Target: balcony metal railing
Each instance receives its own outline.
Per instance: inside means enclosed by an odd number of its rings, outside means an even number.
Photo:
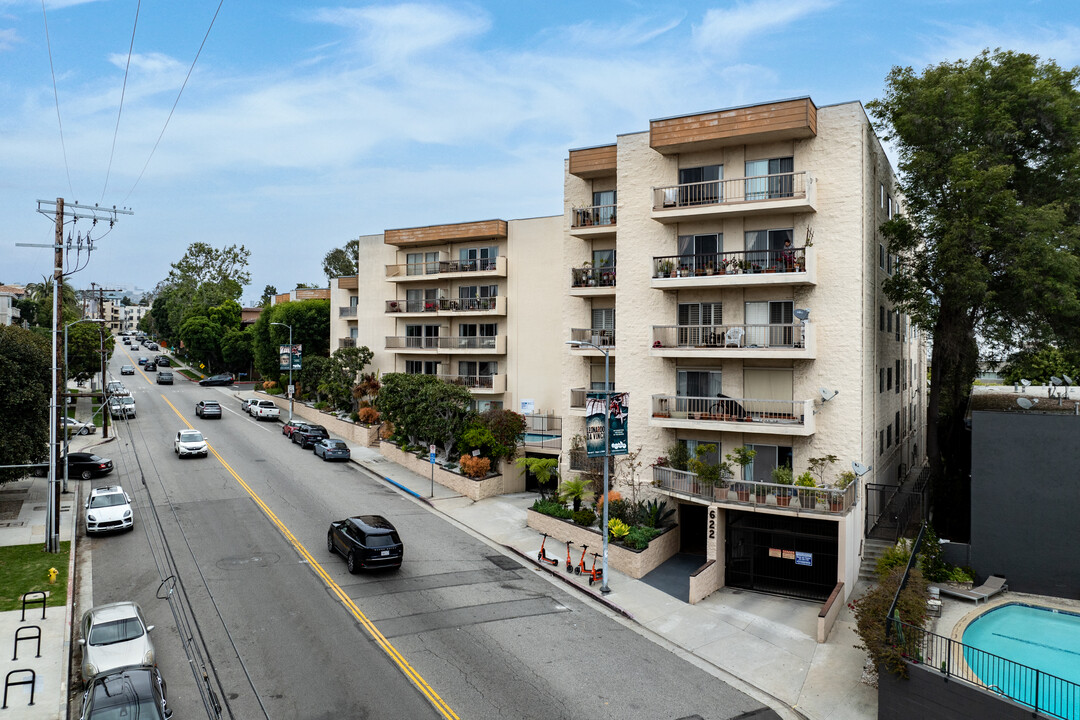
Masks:
[[[612,226],[616,224],[616,205],[610,204],[608,205],[599,205],[577,208],[573,208],[572,213],[572,227],[576,228],[594,226]]]
[[[357,317],[357,306],[340,306],[339,309],[339,317],[346,318]]]
[[[806,273],[806,247],[784,249],[738,251],[691,255],[658,256],[653,258],[653,278],[665,278],[724,275],[776,273]]]
[[[439,308],[440,299],[434,299],[406,300],[390,300],[386,301],[386,312],[436,312]]]
[[[725,396],[709,397],[696,397],[673,395],[652,395],[652,417],[709,421],[767,423],[801,425],[805,423],[807,401],[801,400],[790,401],[746,398],[730,398]]]
[[[700,481],[695,473],[667,467],[653,466],[653,482],[656,487],[692,496],[709,501],[761,507],[778,508],[801,512],[814,512],[832,515],[845,515],[857,502],[857,481],[842,489],[825,487],[808,488],[764,482],[740,481],[736,478],[728,479],[714,486],[710,486]]]
[[[575,288],[584,287],[616,287],[616,268],[612,266],[597,267],[587,266],[578,268],[571,268],[571,287]]]
[[[572,471],[595,473],[599,474],[603,473],[604,465],[604,457],[588,457],[586,449],[581,450],[572,450],[568,451],[569,466]],[[609,456],[609,473],[613,473],[615,469],[615,456]]]
[[[473,350],[499,352],[503,352],[505,336],[470,336],[466,337],[454,336],[421,337],[409,336],[386,336],[386,349],[412,349],[452,351],[459,350]]]
[[[615,347],[615,330],[612,328],[571,328],[571,340],[576,341],[589,342],[601,347]]]
[[[710,325],[673,325],[653,326],[653,348],[696,348],[719,349],[792,349],[805,347],[807,328],[803,323],[785,324],[732,324]]]
[[[779,199],[806,198],[807,174],[804,170],[797,172],[690,183],[653,188],[653,209],[658,210]]]
[[[339,338],[339,348],[349,348],[357,346],[357,342],[355,338],[349,337]]]
[[[471,390],[505,390],[505,375],[461,375],[439,374],[437,377],[447,383],[463,386]]]
[[[438,304],[439,310],[446,311],[487,311],[496,309],[498,297],[478,297],[476,298],[445,298],[440,300]]]
[[[491,258],[483,258],[468,260],[447,260],[429,261],[414,263],[390,264],[386,266],[386,277],[437,275],[439,274],[495,271],[499,269],[500,260],[505,260],[502,256]]]

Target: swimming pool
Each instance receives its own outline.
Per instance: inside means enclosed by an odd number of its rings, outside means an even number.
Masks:
[[[1066,720],[1080,720],[1080,614],[1017,603],[1009,603],[987,612],[972,621],[963,632],[964,658],[971,670],[987,687],[999,689],[1004,695]]]
[[[561,439],[560,435],[554,434],[526,432],[523,436],[522,441],[527,444],[540,444],[551,443]]]

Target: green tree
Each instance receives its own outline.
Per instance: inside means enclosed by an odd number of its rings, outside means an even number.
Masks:
[[[206,373],[210,374],[223,366],[221,358],[219,340],[223,332],[220,326],[204,316],[195,316],[186,320],[180,329],[180,337],[190,359],[200,361],[206,365]]]
[[[418,419],[422,427],[417,431],[419,436],[430,442],[441,441],[443,448],[443,457],[448,458],[453,454],[455,446],[474,415],[471,409],[473,398],[468,389],[462,386],[437,380],[422,387],[419,399],[421,410]]]
[[[352,392],[364,367],[371,361],[374,353],[366,347],[353,347],[349,348],[340,348],[331,355],[327,369],[318,389],[327,395],[335,408],[347,407],[354,413],[357,409],[357,401]]]
[[[1015,384],[1021,379],[1027,379],[1036,384],[1049,385],[1051,377],[1069,376],[1075,382],[1080,382],[1080,348],[1075,348],[1065,351],[1053,346],[1046,346],[1034,349],[1024,349],[1011,356],[1002,376],[1006,382]]]
[[[1065,70],[1028,54],[983,51],[976,59],[930,66],[918,75],[908,66],[891,70],[884,98],[867,104],[879,131],[893,144],[899,157],[905,208],[881,228],[890,250],[901,258],[898,268],[885,283],[885,291],[897,307],[932,334],[931,381],[928,397],[927,438],[935,513],[942,530],[960,538],[967,535],[968,469],[964,454],[964,414],[980,354],[977,337],[1004,348],[1018,347],[1025,338],[1033,342],[1055,338],[1074,346],[1080,329],[1080,97],[1077,87],[1080,69]]]
[[[271,301],[278,293],[276,287],[272,285],[266,285],[258,303],[260,308],[261,307],[265,308],[271,306]]]
[[[128,307],[134,304],[132,300],[128,296],[124,295],[120,302],[121,306]]]
[[[50,391],[51,383],[51,348],[48,340],[28,330],[15,326],[0,325],[0,425],[17,431],[0,433],[0,465],[27,464],[48,456]],[[27,473],[24,469],[0,469],[0,484],[16,480]]]
[[[207,314],[208,318],[224,330],[239,330],[242,316],[242,307],[236,300],[227,300],[221,304],[209,308]]]
[[[481,421],[490,431],[495,443],[491,457],[495,460],[502,458],[509,460],[513,458],[517,451],[517,447],[523,438],[527,428],[527,422],[524,416],[511,410],[493,408],[481,413],[479,417]]]
[[[441,382],[435,376],[421,374],[389,373],[383,376],[382,385],[376,400],[376,408],[385,419],[393,424],[397,434],[408,439],[409,444],[416,445],[421,437],[426,437],[424,425],[426,421],[423,404],[421,399],[424,389],[429,385]]]
[[[252,348],[252,340],[253,334],[250,327],[244,330],[232,329],[226,330],[220,341],[222,359],[226,368],[238,374],[247,374],[251,367],[253,359]]]
[[[330,373],[331,362],[330,358],[318,356],[303,357],[302,368],[298,378],[294,376],[294,382],[298,382],[304,394],[308,396],[313,396],[316,402],[322,401],[324,377]]]
[[[334,278],[351,276],[357,274],[357,264],[359,248],[359,239],[353,239],[348,242],[344,248],[336,248],[328,252],[323,258],[323,270],[327,277],[328,282]]]
[[[113,336],[98,324],[86,322],[72,325],[68,328],[67,377],[83,381],[100,372],[101,368],[101,352],[103,339],[107,358],[111,358],[115,343]]]
[[[253,351],[255,367],[264,378],[276,381],[280,379],[279,360],[279,346],[289,343],[289,327],[274,326],[270,323],[282,323],[293,328],[292,343],[302,345],[303,363],[307,362],[308,357],[316,356],[329,357],[330,316],[330,300],[313,299],[278,304],[265,309],[253,326]]]

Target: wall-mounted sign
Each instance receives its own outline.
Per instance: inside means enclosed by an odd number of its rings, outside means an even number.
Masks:
[[[769,557],[778,558],[782,558],[782,553],[781,549],[777,548],[769,548],[768,553]]]
[[[522,399],[520,402],[520,410],[521,414],[525,415],[529,415],[534,414],[535,410],[535,403],[534,399]]]
[[[783,559],[794,560],[795,558],[795,551],[791,550],[784,550],[782,554]]]
[[[795,564],[805,566],[812,566],[812,553],[802,552],[795,552]]]

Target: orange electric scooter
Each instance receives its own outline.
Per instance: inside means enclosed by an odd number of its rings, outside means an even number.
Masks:
[[[548,534],[544,533],[540,549],[537,555],[537,560],[543,563],[549,564],[556,567],[560,561],[556,558],[547,556],[544,547]]]

